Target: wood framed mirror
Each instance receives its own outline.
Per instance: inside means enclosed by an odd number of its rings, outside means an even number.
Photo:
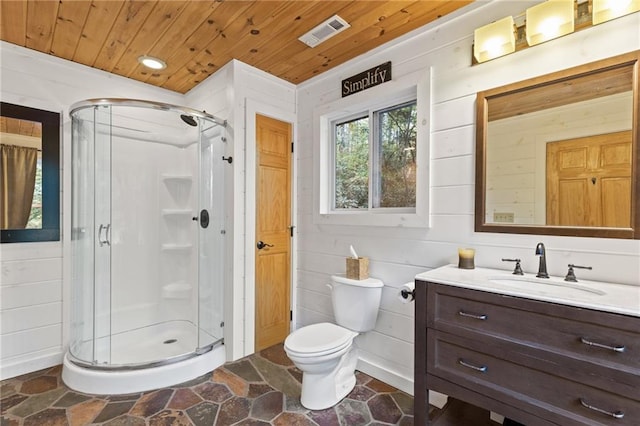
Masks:
[[[0,106],[0,155],[0,242],[5,243],[48,241],[60,241],[60,113],[53,112],[2,102]]]
[[[477,94],[475,232],[488,232],[640,239],[640,127],[639,123],[640,91],[639,69],[640,51],[630,53],[481,92]]]

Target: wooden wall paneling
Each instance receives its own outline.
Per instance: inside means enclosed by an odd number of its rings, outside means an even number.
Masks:
[[[208,36],[197,51],[200,52],[193,58],[189,55],[185,55],[187,59],[182,61],[182,65],[171,77],[170,85],[173,90],[184,92],[192,88],[194,79],[199,82],[205,79],[226,63],[235,57],[238,42],[244,37],[251,37],[255,39],[256,35],[251,34],[251,29],[259,29],[264,22],[259,19],[269,15],[270,10],[280,11],[287,2],[262,2],[254,4],[245,4],[243,8],[238,8],[238,3],[222,3],[215,15],[212,23],[217,27],[215,33],[207,28],[202,35],[196,37]]]
[[[190,2],[175,20],[163,37],[158,40],[149,51],[150,55],[161,58],[167,63],[167,69],[158,71],[146,70],[146,76],[142,81],[162,87],[181,69],[186,61],[182,56],[193,54],[187,41],[193,42],[192,34],[203,34],[208,37],[195,45],[205,46],[210,40],[218,35],[216,25],[225,8],[223,2]],[[145,76],[145,71],[140,73]],[[198,50],[193,46],[194,51]],[[170,88],[170,84],[165,88]]]
[[[376,22],[378,18],[398,11],[412,2],[407,1],[381,2],[359,1],[350,4],[336,13],[352,26],[347,30],[327,40],[315,48],[311,48],[296,39],[291,41],[288,45],[282,47],[278,54],[270,56],[267,61],[259,62],[258,66],[277,76],[288,70],[310,62],[330,65],[331,58],[327,56],[327,51],[338,46],[342,49],[349,49],[348,44],[344,41],[350,38],[349,34],[356,34]],[[324,18],[310,21],[310,29],[331,16]]]
[[[367,353],[362,355],[366,357],[370,354],[374,354],[385,360],[409,367],[413,365],[413,343],[401,340],[372,330],[371,332],[363,333],[356,337],[356,341],[358,348]]]
[[[319,68],[327,66],[332,67],[347,61],[352,58],[373,49],[381,44],[392,40],[427,23],[455,10],[461,7],[461,3],[466,5],[472,1],[442,3],[418,1],[385,15],[381,14],[376,15],[375,11],[369,14],[368,19],[365,15],[354,24],[358,25],[362,20],[362,29],[351,36],[343,40],[339,50],[335,53],[323,52],[320,56],[325,55],[331,59],[330,64],[318,63],[313,68],[307,67],[302,73],[294,67],[282,73],[283,78],[293,81],[302,82],[325,70]],[[327,43],[323,43],[320,47],[328,47]]]
[[[303,288],[299,288],[297,296],[299,305],[305,306],[317,312],[325,313],[332,315],[333,311],[333,307],[332,302],[331,295],[327,294],[323,294],[318,292],[314,290],[307,290]]]
[[[224,53],[228,47],[221,47],[220,42],[224,45],[233,43],[225,33],[229,32],[229,25],[235,21],[237,25],[242,26],[247,25],[240,16],[246,9],[250,8],[250,4],[245,2],[240,9],[236,3],[228,3],[222,2],[208,20],[192,35],[193,44],[199,44],[198,48],[193,47],[193,52],[199,52],[194,56],[188,51],[176,58],[172,57],[168,59],[172,64],[177,61],[181,64],[172,74],[166,87],[179,92],[184,93],[192,87],[194,79],[200,82],[214,73],[232,58]]]
[[[139,64],[137,60],[139,56],[146,54],[169,29],[173,23],[177,18],[191,2],[185,1],[160,1],[155,6],[138,32],[125,51],[114,68],[114,72],[130,78],[139,78],[142,71],[148,71],[149,69]]]
[[[5,334],[0,336],[0,359],[2,359],[2,364],[6,364],[6,359],[50,348],[61,348],[62,325],[60,323],[28,330],[22,332]]]
[[[433,132],[431,136],[431,155],[432,159],[445,158],[460,155],[473,155],[475,147],[475,126],[467,124],[451,129]]]
[[[112,72],[116,64],[138,32],[157,2],[145,1],[127,1],[123,6],[109,33],[93,66],[96,68]]]
[[[88,15],[73,57],[73,61],[89,66],[93,66],[110,31],[105,31],[104,28],[111,28],[118,16],[125,2],[122,0],[94,0],[91,4],[91,8]]]
[[[345,2],[341,1],[332,1],[314,2],[310,1],[300,3],[286,2],[285,8],[281,8],[278,12],[274,12],[269,18],[269,25],[262,25],[259,37],[244,35],[234,50],[234,58],[245,63],[256,63],[255,59],[260,57],[267,58],[273,54],[273,47],[277,45],[280,50],[279,44],[292,37],[297,41],[298,37],[308,31],[309,23],[314,22],[317,18],[326,14],[326,10],[332,10]]]
[[[463,186],[457,187],[432,187],[432,214],[458,214],[473,215],[474,211],[474,206],[472,197],[474,193],[473,187]]]
[[[19,0],[2,2],[2,39],[43,52],[161,87],[185,93],[234,58],[295,83],[322,72],[363,53],[380,44],[428,22],[469,2],[467,1],[346,1],[228,1],[90,0],[78,1]],[[350,29],[325,43],[322,48],[312,50],[298,40],[299,36],[336,13],[352,24]],[[136,58],[145,54],[163,59],[169,65],[166,70],[150,71],[140,67]],[[303,57],[293,60],[300,53]]]
[[[57,302],[34,305],[6,310],[0,311],[0,320],[2,323],[2,334],[7,334],[14,333],[45,326],[52,324],[62,323],[62,301]]]
[[[87,1],[82,1],[75,4],[72,2],[60,2],[55,28],[53,34],[53,39],[51,47],[51,53],[56,56],[71,60],[73,57],[80,39],[85,22],[91,8],[91,2]]]
[[[462,156],[438,159],[432,159],[431,164],[431,174],[432,172],[431,186],[435,187],[440,186],[475,185],[475,178],[473,158],[468,156]]]
[[[2,296],[0,299],[0,311],[17,308],[25,307],[40,304],[49,303],[62,300],[62,279],[58,280],[43,281],[32,283],[25,283],[17,285],[3,286],[1,290]]]
[[[36,1],[29,1],[27,7],[27,16],[26,43],[26,47],[34,49],[42,52],[49,53],[52,41],[51,37],[53,33],[59,5],[58,1]]]
[[[414,320],[413,315],[408,316],[387,311],[381,308],[378,313],[375,330],[382,334],[399,339],[406,342],[414,342]],[[392,298],[397,302],[397,292]]]
[[[3,260],[1,264],[2,272],[2,286],[25,283],[29,283],[57,279],[62,279],[62,261],[60,257],[54,258],[32,259],[6,261]]]
[[[26,43],[27,7],[27,2],[0,1],[0,38],[14,44],[24,46]]]
[[[240,56],[236,59],[242,60],[268,72],[272,73],[269,67],[283,59],[303,51],[309,47],[298,40],[298,37],[304,34],[324,20],[329,18],[333,15],[328,11],[336,11],[335,13],[339,15],[346,4],[344,1],[324,1],[322,2],[305,2],[305,6],[309,7],[308,9],[304,8],[297,9],[295,14],[288,17],[280,23],[285,25],[278,30],[271,40],[264,38],[261,40],[267,43],[256,47],[259,53],[264,50],[265,54],[260,54],[257,58],[250,56]],[[274,45],[279,46],[277,51],[271,50]]]

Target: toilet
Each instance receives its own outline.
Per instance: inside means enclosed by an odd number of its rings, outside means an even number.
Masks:
[[[313,410],[322,410],[333,406],[351,392],[355,385],[355,370],[358,358],[357,350],[352,342],[359,333],[373,330],[376,321],[381,298],[383,284],[380,280],[373,278],[362,280],[349,279],[343,276],[331,276],[332,283],[327,286],[331,289],[332,301],[336,323],[319,323],[303,327],[290,334],[286,339],[284,345],[285,352],[291,360],[303,373],[302,381],[301,402],[304,407]]]

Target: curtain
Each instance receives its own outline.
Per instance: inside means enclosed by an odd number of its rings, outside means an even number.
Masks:
[[[0,144],[0,219],[1,229],[25,229],[30,214],[35,184],[38,149],[10,145]]]

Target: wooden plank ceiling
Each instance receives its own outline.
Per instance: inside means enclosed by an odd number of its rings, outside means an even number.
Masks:
[[[285,1],[200,0],[184,1],[162,0],[147,1],[131,0],[0,0],[0,38],[5,41],[178,92],[185,93],[234,58],[296,84],[308,79],[468,4],[474,0],[370,1],[293,0]],[[352,27],[312,49],[299,41],[298,37],[335,14],[341,15]],[[143,54],[158,57],[167,63],[167,69],[156,71],[143,67],[136,59]]]

